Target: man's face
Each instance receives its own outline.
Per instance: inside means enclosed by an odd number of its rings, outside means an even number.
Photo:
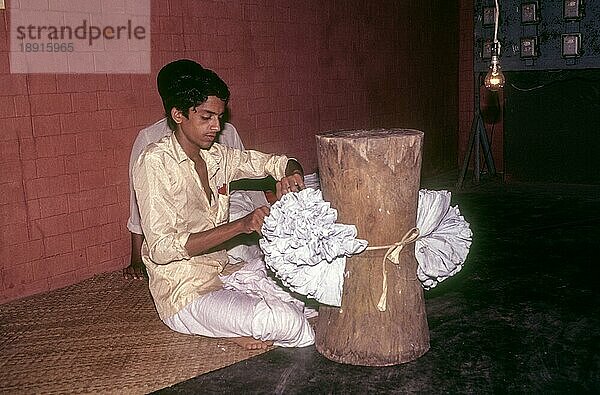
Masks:
[[[181,114],[179,118],[180,122],[178,128],[185,142],[179,141],[186,145],[191,144],[191,147],[202,149],[209,149],[214,141],[221,128],[220,122],[225,110],[225,104],[222,100],[215,96],[209,96],[206,101],[195,107],[189,109],[188,119]]]

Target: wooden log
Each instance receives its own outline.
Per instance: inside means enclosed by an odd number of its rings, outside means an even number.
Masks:
[[[316,135],[321,186],[324,198],[338,211],[338,222],[356,225],[359,238],[366,239],[370,246],[388,245],[399,241],[411,228],[415,227],[420,179],[423,132],[410,129],[379,129],[330,132]],[[429,335],[422,287],[416,276],[417,263],[414,254],[414,244],[408,244],[401,253],[398,266],[386,260],[388,278],[387,309],[379,312],[377,305],[382,292],[382,263],[386,250],[366,251],[347,260],[341,307],[320,306],[316,334],[316,348],[322,355],[336,362],[367,366],[386,366],[412,361],[429,350]]]

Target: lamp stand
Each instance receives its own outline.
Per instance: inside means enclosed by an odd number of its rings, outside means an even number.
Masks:
[[[496,173],[494,162],[480,108],[480,84],[479,73],[475,73],[474,82],[475,91],[474,92],[474,114],[468,146],[463,163],[457,184],[458,189],[462,187],[469,165],[472,152],[474,157],[474,174],[473,179],[475,184],[479,184],[481,175],[481,163],[480,146],[490,175],[495,175]]]

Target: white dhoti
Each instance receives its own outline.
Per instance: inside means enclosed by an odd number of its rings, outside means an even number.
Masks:
[[[223,289],[206,294],[195,300],[173,316],[162,321],[172,330],[185,334],[192,334],[210,337],[251,337],[264,341],[273,341],[275,346],[288,347],[304,347],[314,344],[315,338],[314,331],[306,319],[318,315],[315,310],[305,307],[303,303],[278,286],[267,274],[262,253],[257,244],[252,245],[240,245],[228,251],[230,262],[245,262],[243,268],[230,275],[221,278],[224,284]],[[250,213],[257,207],[268,205],[262,192],[236,192],[231,195],[230,206],[230,219],[234,220]]]
[[[264,341],[273,341],[276,346],[289,347],[302,347],[314,344],[314,332],[307,320],[307,316],[315,315],[315,312],[305,308],[303,303],[278,287],[272,279],[267,276],[263,261],[255,260],[231,275],[223,278],[224,288],[199,297],[176,314],[164,320],[165,324],[173,330],[181,333],[201,335],[209,337],[251,337]]]

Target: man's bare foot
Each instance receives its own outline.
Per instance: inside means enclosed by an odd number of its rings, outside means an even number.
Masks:
[[[247,350],[256,350],[265,349],[273,345],[273,341],[263,341],[249,337],[236,337],[227,339],[235,343],[243,348]]]
[[[123,275],[125,279],[144,279],[147,275],[144,264],[141,262],[132,262],[129,266],[123,269]]]
[[[125,279],[144,279],[147,275],[146,269],[143,263],[141,255],[141,250],[144,240],[143,234],[139,234],[131,232],[131,250],[130,265],[123,269],[123,275]]]

